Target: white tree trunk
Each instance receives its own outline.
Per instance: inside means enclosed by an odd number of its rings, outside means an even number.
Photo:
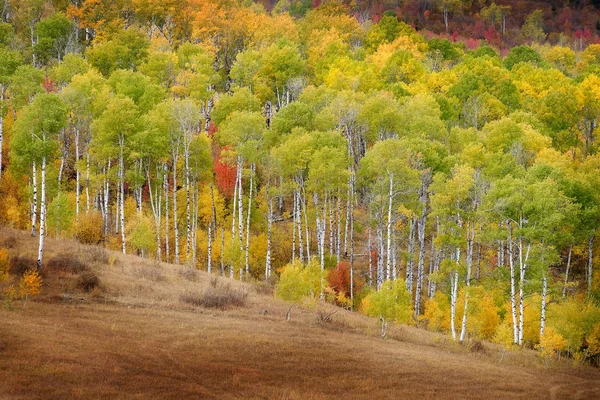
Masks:
[[[384,252],[383,235],[382,219],[380,214],[377,230],[377,290],[379,290],[384,282],[385,278],[384,272],[383,257]]]
[[[471,275],[473,260],[473,249],[475,233],[475,227],[472,222],[467,225],[467,251],[466,264],[467,268],[466,283],[465,297],[464,304],[463,316],[459,341],[462,342],[464,341],[466,333],[468,310],[469,291],[470,285]]]
[[[350,201],[351,207],[349,216],[350,222],[350,272],[350,292],[351,308],[353,311],[354,299],[354,205],[353,201],[354,197],[354,171],[352,171],[350,178]],[[370,251],[369,253],[369,259],[370,257]]]
[[[239,167],[238,171],[240,178],[239,178],[238,201],[238,230],[239,246],[240,250],[243,250],[243,236],[244,232],[243,219],[243,185],[242,187],[243,181],[243,160],[241,156],[238,157]]]
[[[519,329],[517,321],[516,290],[515,276],[514,249],[514,245],[512,237],[512,227],[509,222],[506,225],[508,232],[508,236],[507,240],[508,244],[508,252],[510,271],[510,288],[511,306],[511,310],[513,325],[513,343],[516,344],[518,343]]]
[[[37,176],[36,165],[35,160],[32,164],[32,173],[33,195],[32,201],[31,220],[31,236],[33,237],[35,236],[37,220]]]
[[[296,236],[297,218],[296,220],[297,212],[297,191],[295,190],[293,191],[292,222],[292,264],[295,260],[296,256]]]
[[[566,296],[566,292],[568,281],[570,269],[571,260],[573,247],[572,243],[569,248],[566,269],[565,274],[565,278],[563,287],[562,296],[564,299]]]
[[[423,210],[423,215],[418,218],[417,223],[417,235],[419,243],[419,259],[417,269],[417,275],[415,295],[415,305],[414,310],[415,316],[420,314],[421,302],[421,294],[423,285],[424,273],[425,244],[426,222],[425,206]]]
[[[299,257],[301,262],[304,263],[304,248],[302,228],[301,202],[300,201],[300,191],[296,189],[296,195],[295,199],[296,203],[296,217],[298,233],[298,243]]]
[[[250,179],[250,184],[248,198],[248,207],[246,228],[246,232],[245,255],[245,268],[246,276],[249,277],[249,258],[250,236],[250,230],[251,212],[253,193],[253,180],[255,169],[255,164],[253,163],[251,164]]]
[[[531,247],[531,244],[528,245],[527,250],[525,256],[523,256],[523,241],[522,235],[519,239],[519,267],[520,271],[519,292],[519,337],[518,344],[521,345],[523,344],[524,334],[524,301],[525,295],[524,290],[525,280],[525,276],[527,268],[528,259]],[[522,230],[523,220],[521,217],[521,222],[520,224]]]
[[[391,258],[392,222],[392,214],[394,191],[394,184],[393,180],[394,176],[393,173],[389,173],[389,183],[388,202],[387,225],[387,246],[386,267],[386,271],[385,279],[387,280],[391,278]]]
[[[156,188],[156,195],[153,194],[153,191],[149,171],[147,168],[146,172],[146,176],[151,207],[153,214],[155,222],[157,252],[156,256],[158,261],[161,261],[161,242],[160,233],[161,211],[161,201],[158,188]]]
[[[453,340],[456,340],[456,329],[455,325],[456,309],[458,294],[458,282],[459,274],[457,266],[451,273],[451,331]],[[454,261],[458,264],[460,261],[460,257],[461,251],[458,246],[455,250],[455,257]]]
[[[190,179],[189,156],[189,149],[186,145],[184,152],[185,174],[186,205],[186,262],[190,262],[191,248],[191,239],[192,234],[191,217],[191,192]]]
[[[125,229],[124,206],[124,170],[123,147],[123,143],[121,143],[120,155],[119,166],[120,188],[120,201],[119,199],[120,207],[120,222],[121,228],[122,250],[123,254],[126,254],[126,244]]]
[[[169,261],[170,254],[169,241],[169,196],[168,173],[168,166],[164,163],[163,170],[163,185],[165,200],[165,258],[168,263]]]
[[[413,292],[413,285],[414,263],[414,253],[415,239],[416,225],[416,221],[414,217],[410,217],[409,228],[408,258],[406,273],[406,286],[407,290],[411,293],[411,299]]]
[[[545,275],[542,279],[542,292],[541,307],[540,330],[540,338],[542,338],[544,334],[546,321],[546,314],[547,300],[546,302],[547,294],[547,278]]]
[[[89,192],[90,180],[90,159],[89,150],[86,155],[86,211],[89,212],[90,208],[90,196]]]
[[[178,150],[173,151],[173,214],[174,236],[174,244],[175,260],[175,264],[180,264],[179,243],[179,234],[177,210],[177,168]]]
[[[43,251],[45,234],[46,210],[46,158],[45,155],[42,159],[41,174],[41,204],[40,215],[39,238],[38,255],[37,264],[37,268],[40,272],[42,268],[43,255]]]
[[[80,175],[79,162],[78,164],[79,158],[79,129],[75,128],[75,158],[76,180],[76,221],[80,220],[79,219],[80,205]]]
[[[267,205],[268,209],[267,224],[267,249],[266,256],[265,275],[265,279],[269,279],[271,275],[271,242],[272,238],[271,233],[273,217],[272,214],[272,198],[269,197],[268,192],[268,187],[267,190]]]
[[[212,272],[212,234],[211,230],[212,222],[209,222],[208,227],[208,240],[207,261],[207,271],[210,275]]]
[[[588,246],[588,266],[587,275],[588,291],[588,295],[590,295],[592,290],[593,278],[593,251],[594,235],[593,235],[589,237]]]

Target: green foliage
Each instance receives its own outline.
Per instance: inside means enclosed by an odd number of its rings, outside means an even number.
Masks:
[[[305,298],[317,298],[320,292],[321,272],[319,264],[315,262],[304,265],[297,261],[294,263],[288,264],[281,269],[280,277],[275,289],[275,295],[287,301],[295,303],[299,303]]]
[[[510,51],[508,55],[503,61],[505,67],[510,70],[515,66],[520,63],[530,63],[534,65],[539,66],[542,62],[542,58],[535,50],[528,46],[523,45],[521,46],[513,47]]]
[[[46,64],[53,58],[57,58],[60,61],[65,54],[67,45],[73,32],[73,24],[67,16],[61,13],[56,13],[48,17],[41,19],[35,26],[35,33],[37,37],[37,42],[34,47],[34,52],[37,58],[37,61]]]
[[[406,283],[402,280],[388,281],[384,282],[379,291],[370,293],[362,301],[361,309],[367,315],[375,317],[380,317],[387,321],[394,321],[398,323],[409,324],[412,320],[413,311],[412,306],[412,297],[410,293],[406,288]]]
[[[73,197],[62,192],[61,192],[48,204],[47,215],[47,222],[50,229],[57,237],[65,231],[70,230],[75,220],[75,204]]]
[[[129,220],[126,227],[128,242],[134,249],[144,255],[148,255],[156,251],[157,247],[155,229],[155,225],[151,218],[143,214],[141,214]]]
[[[149,43],[145,35],[141,32],[133,28],[129,29],[122,31],[112,39],[95,45],[86,51],[86,57],[92,66],[99,70],[103,75],[108,77],[112,72],[118,69],[135,69],[146,60]]]

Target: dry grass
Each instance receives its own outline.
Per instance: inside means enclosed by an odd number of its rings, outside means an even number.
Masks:
[[[203,292],[193,291],[189,290],[182,294],[181,293],[180,300],[184,303],[202,307],[223,310],[239,307],[244,307],[246,304],[247,292],[241,289],[232,289],[229,283],[219,283],[216,279],[212,278],[210,287],[205,288]]]
[[[83,291],[76,286],[77,275],[47,275],[43,295],[28,304],[24,312],[0,311],[0,399],[126,399],[133,398],[156,399],[331,399],[464,398],[591,399],[600,397],[600,374],[597,369],[571,366],[568,362],[555,364],[547,369],[532,351],[507,352],[500,364],[503,349],[490,343],[458,345],[444,336],[407,326],[389,326],[387,339],[378,338],[378,321],[326,305],[316,305],[313,309],[294,307],[290,321],[284,321],[289,305],[258,292],[246,283],[230,282],[230,289],[248,292],[246,306],[221,311],[200,307],[189,308],[179,300],[185,292],[202,293],[211,288],[210,277],[202,271],[191,281],[181,267],[144,261],[135,257],[109,253],[118,260],[111,264],[94,262],[83,257],[91,248],[74,243],[48,240],[48,259],[68,249],[85,261],[88,268],[99,276],[104,288],[101,296]],[[27,256],[33,242],[31,238],[19,232],[0,229],[0,239],[13,234],[18,240],[11,254]],[[159,271],[164,280],[147,279],[137,274],[140,268]]]

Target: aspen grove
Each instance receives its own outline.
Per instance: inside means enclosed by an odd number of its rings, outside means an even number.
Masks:
[[[444,24],[440,34],[414,29],[390,10],[371,18],[340,1],[327,1],[317,7],[300,1],[280,0],[271,8],[250,0],[12,1],[0,1],[0,194],[0,224],[27,230],[39,238],[37,270],[44,271],[44,237],[50,234],[170,263],[191,265],[222,277],[275,284],[276,294],[289,301],[325,301],[379,318],[383,336],[388,322],[407,323],[445,332],[460,343],[471,337],[513,345],[548,349],[547,331],[564,339],[550,352],[597,363],[600,357],[600,281],[596,237],[600,219],[600,160],[597,137],[600,114],[600,44],[568,40],[551,44],[534,15],[522,25],[519,45],[495,47],[483,40],[474,44],[447,33],[460,2],[442,1],[436,10]],[[504,34],[510,15],[507,8],[488,4],[489,21]]]

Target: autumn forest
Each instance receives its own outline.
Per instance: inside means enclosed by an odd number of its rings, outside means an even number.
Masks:
[[[378,319],[383,337],[389,324],[406,324],[445,334],[458,344],[474,338],[514,349],[535,349],[547,360],[565,357],[576,363],[598,365],[600,358],[600,151],[598,139],[600,112],[600,5],[596,1],[405,0],[401,1],[101,0],[2,0],[0,10],[0,224],[36,238],[36,256],[22,277],[14,275],[16,259],[0,246],[0,299],[28,298],[42,291],[48,263],[44,250],[48,238],[78,242],[162,262],[188,266],[228,280],[258,282],[273,288],[274,296],[297,305],[327,303]]]

